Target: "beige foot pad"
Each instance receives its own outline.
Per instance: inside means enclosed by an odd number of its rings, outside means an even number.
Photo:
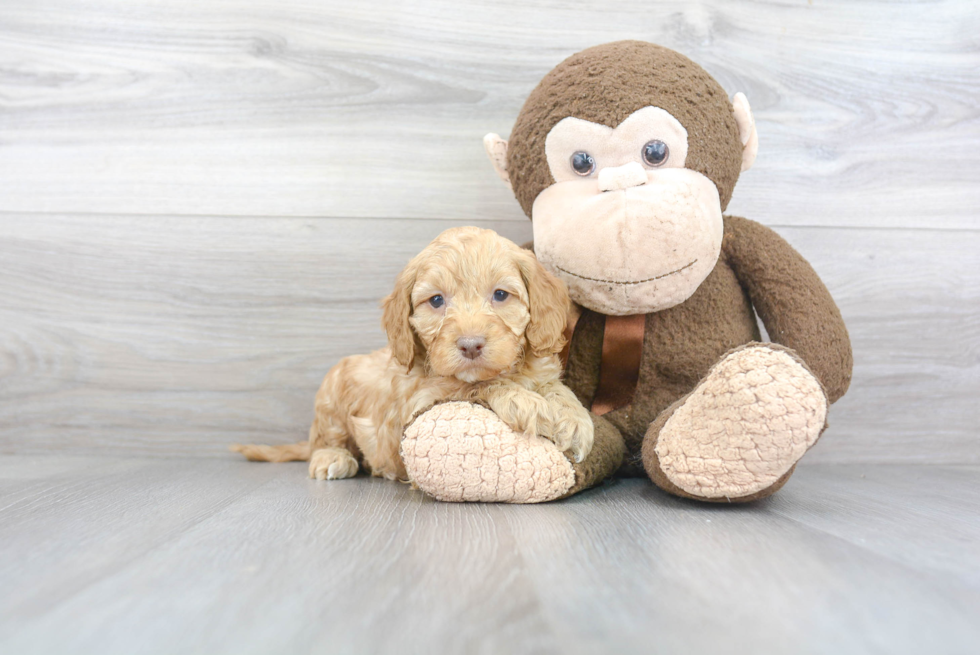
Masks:
[[[401,446],[403,459],[409,476],[424,492],[442,501],[534,503],[552,500],[561,496],[572,487],[576,479],[572,465],[551,441],[540,437],[528,437],[512,430],[487,408],[467,402],[450,402],[437,405],[419,416],[405,431]]]
[[[664,424],[655,447],[660,467],[670,481],[685,492],[703,498],[736,498],[756,493],[771,486],[795,464],[818,438],[825,424],[827,401],[819,382],[799,361],[787,352],[764,346],[753,346],[733,352],[716,365]]]

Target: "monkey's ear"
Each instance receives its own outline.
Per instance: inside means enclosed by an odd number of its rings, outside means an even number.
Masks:
[[[732,100],[735,120],[738,126],[740,138],[743,147],[741,172],[748,171],[754,163],[758,150],[758,138],[755,123],[747,98],[743,92],[737,92]]]
[[[511,188],[511,183],[507,169],[507,152],[508,142],[495,133],[489,133],[483,138],[484,147],[489,158],[495,170],[500,178]]]
[[[382,324],[387,336],[392,355],[396,361],[410,371],[418,354],[415,335],[409,320],[412,314],[411,291],[415,284],[416,268],[410,263],[398,276],[394,290],[382,300],[383,311]]]

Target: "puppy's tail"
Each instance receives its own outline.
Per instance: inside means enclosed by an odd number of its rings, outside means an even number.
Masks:
[[[232,451],[242,453],[250,461],[284,462],[293,461],[309,461],[311,454],[309,440],[292,444],[272,446],[255,444],[250,445],[234,444],[228,447]]]

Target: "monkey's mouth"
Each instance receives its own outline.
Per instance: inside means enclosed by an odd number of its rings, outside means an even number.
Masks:
[[[641,280],[631,281],[621,281],[595,278],[581,275],[574,273],[554,264],[551,264],[558,270],[569,275],[585,280],[595,282],[612,284],[628,286],[641,284],[661,279],[681,272],[693,266],[699,260],[695,259],[687,264],[673,271]]]

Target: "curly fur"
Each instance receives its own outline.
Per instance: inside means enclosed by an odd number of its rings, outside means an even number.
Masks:
[[[417,412],[439,401],[465,400],[485,403],[512,429],[549,438],[580,462],[592,448],[593,428],[588,412],[560,381],[561,367],[558,355],[565,344],[564,332],[570,299],[562,282],[543,269],[532,254],[490,230],[467,227],[446,230],[408,264],[397,278],[394,290],[383,301],[383,323],[389,346],[369,354],[346,357],[328,372],[316,396],[314,421],[307,442],[283,446],[237,445],[231,448],[256,461],[310,460],[310,476],[321,480],[352,477],[363,464],[373,475],[400,480],[408,478],[399,451],[403,430]],[[457,342],[466,336],[486,339],[477,358],[466,358]],[[494,298],[494,291],[508,292],[504,301]],[[436,307],[430,300],[440,295],[444,302]]]

